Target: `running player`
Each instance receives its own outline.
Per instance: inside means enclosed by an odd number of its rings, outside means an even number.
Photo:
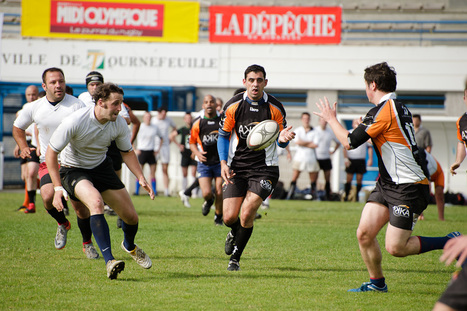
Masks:
[[[202,215],[207,216],[210,211],[212,205],[215,200],[215,210],[214,223],[217,225],[223,225],[222,215],[223,215],[222,207],[222,185],[221,168],[217,148],[220,118],[217,114],[215,98],[211,95],[206,95],[203,100],[204,117],[196,119],[192,127],[190,137],[190,148],[192,152],[199,160],[197,168],[199,182],[203,197],[205,201],[202,207]],[[215,180],[215,195],[212,191],[212,181]]]
[[[30,158],[32,153],[37,151],[28,146],[26,141],[25,130],[31,123],[36,123],[39,133],[40,161],[39,173],[40,181],[40,193],[45,207],[50,216],[54,218],[58,224],[57,233],[55,239],[55,248],[60,249],[65,247],[67,240],[67,233],[71,226],[62,209],[58,210],[52,204],[54,193],[54,189],[45,160],[45,155],[50,138],[52,134],[64,118],[80,108],[84,107],[84,104],[78,99],[65,93],[66,86],[64,73],[61,69],[54,67],[44,70],[42,77],[42,86],[47,95],[32,103],[26,104],[21,113],[15,121],[13,125],[13,135],[21,151],[21,158]],[[99,256],[92,243],[92,233],[90,225],[90,215],[85,206],[79,203],[73,204],[72,205],[76,212],[78,223],[83,239],[83,250],[88,258],[96,260]],[[66,206],[66,202],[62,205]]]
[[[443,237],[431,237],[411,236],[418,217],[427,206],[429,197],[428,173],[421,163],[418,148],[415,140],[411,113],[406,106],[396,100],[396,71],[385,62],[366,68],[364,76],[367,97],[376,107],[369,110],[362,123],[350,134],[336,119],[336,102],[332,109],[327,99],[317,104],[319,112],[313,112],[327,121],[338,139],[347,150],[357,147],[371,138],[374,147],[377,154],[380,175],[375,188],[369,197],[362,213],[357,233],[360,251],[370,276],[370,282],[365,282],[358,288],[348,290],[354,292],[364,292],[371,291],[384,292],[388,291],[382,269],[382,254],[376,237],[380,230],[389,222],[387,226],[385,243],[386,249],[392,256],[403,257],[422,253],[437,249],[442,249],[448,240],[461,234],[457,232],[453,232]]]
[[[142,268],[149,269],[152,265],[151,260],[142,249],[137,246],[134,241],[138,228],[138,216],[130,197],[123,184],[112,168],[112,164],[106,153],[111,141],[115,140],[126,165],[139,180],[152,199],[154,199],[154,193],[146,181],[131,144],[128,127],[124,119],[118,115],[123,101],[123,90],[115,84],[106,83],[98,86],[94,95],[95,106],[86,108],[72,114],[61,123],[51,137],[46,156],[46,160],[49,167],[50,175],[56,190],[53,201],[54,206],[59,210],[63,209],[62,199],[69,194],[72,202],[80,201],[89,209],[91,216],[91,227],[106,264],[108,278],[115,279],[124,268],[124,262],[117,260],[113,257],[111,249],[109,228],[104,215],[104,201],[112,207],[122,219],[122,229],[124,233],[124,239],[121,246]],[[59,172],[57,157],[60,152],[62,164]]]
[[[221,173],[224,181],[223,192],[223,212],[224,222],[231,230],[226,237],[225,250],[226,254],[231,255],[227,270],[232,271],[240,270],[239,260],[252,233],[256,213],[262,202],[271,194],[277,183],[279,176],[277,145],[273,144],[264,150],[258,151],[250,150],[246,144],[246,139],[249,132],[257,123],[269,119],[275,120],[279,124],[281,131],[277,141],[279,146],[285,147],[296,134],[290,131],[291,127],[286,128],[285,110],[279,101],[263,91],[267,84],[266,73],[263,67],[258,65],[251,65],[245,70],[243,82],[247,92],[237,94],[226,103],[219,129],[218,148],[219,157],[221,162]]]

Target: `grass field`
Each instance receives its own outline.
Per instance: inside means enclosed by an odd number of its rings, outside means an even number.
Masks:
[[[358,203],[291,201],[272,201],[270,211],[262,212],[263,218],[256,221],[252,237],[242,257],[240,272],[227,272],[228,256],[224,254],[224,243],[228,228],[213,226],[213,210],[206,218],[201,215],[201,199],[191,200],[193,209],[184,208],[179,199],[157,197],[154,201],[142,196],[133,198],[140,216],[139,230],[136,241],[152,258],[153,266],[150,270],[141,269],[119,246],[123,236],[121,230],[116,228],[116,216],[106,216],[110,226],[114,257],[126,260],[126,267],[117,280],[107,280],[104,260],[87,260],[82,251],[81,239],[73,211],[69,217],[72,225],[65,250],[55,250],[53,242],[57,226],[51,217],[47,215],[38,196],[38,213],[27,215],[15,211],[23,199],[22,193],[0,192],[0,236],[3,246],[0,251],[0,309],[26,310],[30,309],[51,310],[298,310],[430,310],[444,289],[454,269],[439,262],[440,251],[404,258],[394,258],[383,249],[383,266],[390,293],[348,293],[347,289],[355,287],[368,280],[368,274],[360,255],[355,234],[362,206]],[[430,206],[425,214],[425,220],[418,223],[414,233],[418,235],[439,236],[455,230],[466,231],[467,207],[447,207],[445,222],[438,222],[436,206]],[[380,233],[380,244],[384,245],[384,233]]]

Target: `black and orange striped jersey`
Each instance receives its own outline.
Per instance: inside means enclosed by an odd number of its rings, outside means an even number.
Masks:
[[[230,133],[229,151],[227,164],[234,170],[237,168],[258,169],[265,168],[271,166],[278,166],[277,144],[273,143],[265,149],[260,151],[253,151],[247,147],[246,140],[249,133],[254,126],[264,120],[270,119],[275,121],[279,124],[281,132],[286,126],[286,114],[284,106],[274,97],[263,91],[263,97],[259,102],[255,102],[248,98],[246,92],[235,95],[225,104],[221,122],[221,131],[225,133]]]
[[[219,115],[216,117],[211,119],[203,118],[197,118],[193,123],[189,140],[190,144],[198,144],[199,148],[207,153],[205,154],[206,158],[206,162],[202,162],[207,165],[214,165],[220,163],[219,157],[217,149],[217,144],[219,132],[219,123],[221,119]]]
[[[466,147],[467,147],[467,113],[464,113],[457,121],[456,123],[457,127],[457,137],[460,142],[463,142]]]
[[[358,147],[370,138],[371,138],[375,150],[378,157],[378,163],[381,181],[390,184],[428,183],[426,164],[420,157],[415,138],[412,116],[410,112],[405,105],[397,101],[395,93],[389,93],[382,97],[380,103],[369,111],[359,126],[348,136],[349,142],[352,148]]]

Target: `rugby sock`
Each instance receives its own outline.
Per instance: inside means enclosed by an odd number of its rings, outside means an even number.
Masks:
[[[286,199],[287,200],[293,199],[294,193],[296,189],[296,182],[291,182],[291,183]]]
[[[110,260],[114,259],[111,250],[111,243],[109,229],[108,224],[103,214],[99,214],[90,216],[90,225],[96,241],[100,249],[106,264]]]
[[[185,190],[184,194],[190,197],[191,197],[192,193],[192,192],[195,188],[199,187],[199,181],[197,177],[195,180],[190,187],[189,187]]]
[[[138,230],[138,223],[134,225],[130,225],[122,221],[122,230],[124,233],[124,244],[125,248],[129,251],[131,251],[135,249],[134,239]]]
[[[135,188],[135,194],[138,195],[139,195],[140,184],[138,179],[136,179]]]
[[[59,212],[55,207],[50,210],[47,210],[49,214],[50,215],[56,220],[58,224],[62,225],[67,223],[67,220],[63,211]]]
[[[351,187],[351,183],[345,183],[344,187],[345,191],[345,200],[347,200],[350,192]]]
[[[316,182],[312,182],[314,183],[311,183],[311,193],[314,198],[316,198]]]
[[[24,200],[22,206],[28,207],[29,203],[29,197],[27,189],[27,186],[25,182],[25,193]]]
[[[249,228],[245,228],[241,226],[240,226],[237,232],[237,234],[235,238],[235,247],[230,259],[231,260],[236,259],[234,260],[240,261],[240,258],[251,236],[253,229],[253,227]]]
[[[359,192],[360,192],[362,188],[362,184],[357,184],[356,191],[356,200],[358,203],[359,199]]]
[[[427,237],[417,236],[420,242],[420,250],[419,254],[431,251],[433,250],[442,249],[446,243],[446,242],[451,238],[447,236],[441,237]]]
[[[31,190],[27,192],[28,197],[29,201],[29,203],[31,203],[35,204],[36,192],[36,190]]]
[[[237,220],[232,224],[231,225],[225,224],[226,226],[232,228],[231,232],[235,237],[237,234],[237,232],[241,226],[240,224],[240,220],[238,217]]]
[[[381,288],[385,286],[385,278],[384,277],[376,279],[370,278],[370,282],[374,285]]]
[[[330,182],[326,182],[325,185],[325,194],[327,199],[329,199],[331,193],[331,189]]]
[[[186,189],[187,185],[187,177],[182,177],[182,189]]]
[[[152,179],[151,180],[151,185],[154,192],[154,193],[158,192],[156,190],[156,179],[154,178]]]
[[[92,236],[92,232],[90,222],[90,218],[80,219],[82,218],[77,217],[77,223],[81,233],[83,239],[83,243],[89,242],[90,241]]]

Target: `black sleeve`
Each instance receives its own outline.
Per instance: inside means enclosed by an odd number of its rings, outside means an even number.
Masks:
[[[353,149],[354,149],[361,145],[367,141],[371,138],[366,132],[364,124],[360,124],[354,131],[348,135],[348,140],[352,150]]]

